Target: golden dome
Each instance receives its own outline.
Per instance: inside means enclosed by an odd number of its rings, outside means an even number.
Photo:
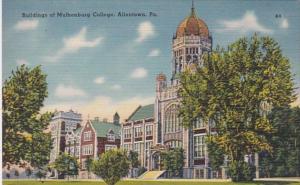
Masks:
[[[191,14],[181,22],[177,28],[176,33],[176,37],[181,37],[187,35],[195,35],[200,36],[209,37],[209,32],[208,28],[206,24],[202,19],[198,18],[195,12],[194,7],[192,7]]]

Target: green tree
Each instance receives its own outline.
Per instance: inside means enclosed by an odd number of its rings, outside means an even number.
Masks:
[[[169,175],[172,177],[181,177],[184,164],[184,150],[181,148],[175,148],[164,152],[163,151],[161,155],[162,159],[162,162],[164,169],[168,171]]]
[[[288,105],[294,100],[292,76],[288,59],[282,55],[281,49],[276,41],[269,37],[259,37],[255,34],[251,39],[243,38],[230,45],[225,49],[217,47],[213,52],[204,54],[202,60],[202,65],[193,70],[187,70],[180,75],[181,86],[178,94],[182,97],[180,113],[183,119],[183,124],[187,127],[192,127],[192,123],[199,117],[203,119],[206,124],[210,122],[209,127],[215,127],[217,130],[217,134],[211,136],[211,141],[217,144],[220,149],[228,156],[232,167],[237,167],[237,174],[233,180],[238,181],[244,180],[243,170],[243,166],[244,155],[264,151],[272,152],[272,147],[266,136],[274,132],[272,125],[265,115],[274,107],[280,107]]]
[[[88,180],[90,177],[90,173],[92,170],[93,160],[89,155],[85,162],[86,163],[86,167],[88,174]]]
[[[31,69],[23,65],[12,72],[11,76],[4,82],[3,89],[3,114],[2,112],[3,120],[3,165],[10,163],[18,164],[22,160],[26,160],[33,163],[36,159],[36,157],[46,158],[50,155],[49,139],[47,139],[43,132],[48,126],[51,115],[50,113],[40,114],[40,109],[43,105],[44,100],[48,95],[47,88],[46,75],[41,70],[40,65]],[[37,137],[42,139],[36,140]],[[43,164],[46,164],[44,160]]]
[[[207,139],[207,146],[209,155],[210,167],[213,169],[211,170],[218,171],[221,167],[223,164],[224,166],[224,155],[223,150],[219,147],[217,143],[215,143],[209,136]]]
[[[117,183],[120,179],[128,174],[129,167],[129,163],[128,158],[125,151],[118,149],[114,149],[107,151],[100,156],[100,159],[94,161],[93,166],[93,171],[94,173],[102,178],[106,184],[111,185],[113,185]]]
[[[68,154],[64,153],[63,153],[58,156],[58,157],[55,161],[53,165],[53,168],[57,170],[59,176],[63,176],[64,178],[67,174],[69,180],[69,176],[79,175],[78,174],[78,163],[76,158]]]
[[[128,154],[128,159],[130,163],[131,177],[133,177],[133,170],[134,168],[138,168],[140,165],[140,163],[138,157],[138,153],[135,151],[130,150]]]
[[[268,177],[273,176],[299,176],[300,172],[300,165],[299,158],[300,160],[299,146],[300,138],[299,134],[300,126],[300,107],[289,108],[291,107],[282,107],[278,108],[275,108],[269,116],[271,123],[276,131],[276,132],[268,137],[273,147],[274,152],[272,154],[265,152],[263,152],[260,158],[260,165],[264,173],[262,173]]]

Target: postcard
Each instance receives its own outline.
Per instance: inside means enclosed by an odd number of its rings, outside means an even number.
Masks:
[[[2,0],[2,180],[2,184],[33,184],[46,181],[50,184],[58,180],[63,184],[69,181],[87,184],[139,184],[144,181],[148,183],[181,184],[204,184],[209,181],[213,184],[233,183],[243,181],[249,183],[270,181],[275,182],[288,181],[292,184],[300,184],[300,41],[300,0],[265,0],[257,1],[245,0],[161,0],[113,0],[109,1],[99,0],[26,0]]]

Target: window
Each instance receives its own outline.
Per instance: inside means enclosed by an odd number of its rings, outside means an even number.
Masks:
[[[150,149],[153,144],[153,142],[151,141],[147,141],[149,142],[145,142],[145,148],[146,152],[148,150],[150,150]]]
[[[82,154],[85,155],[92,155],[93,153],[93,145],[91,144],[87,145],[83,145],[82,148]]]
[[[134,143],[134,151],[135,151],[140,155],[141,153],[141,151],[142,143]],[[140,156],[139,156],[139,157],[140,157]]]
[[[204,169],[195,169],[195,178],[198,178],[203,179],[204,177]]]
[[[196,121],[195,119],[193,126],[194,124],[194,129],[196,129],[200,128],[205,127],[204,124],[203,120],[200,118],[196,118]]]
[[[126,128],[125,130],[124,128],[124,139],[130,139],[131,137],[131,129],[130,128]]]
[[[143,134],[141,126],[137,127],[135,127],[134,130],[134,136],[137,137],[142,137]]]
[[[115,140],[115,133],[114,135],[113,131],[110,131],[107,135],[107,141],[109,141],[114,142]]]
[[[80,152],[80,146],[76,146],[75,155],[78,156],[79,156]]]
[[[202,135],[198,136],[194,136],[194,158],[203,158],[205,154],[205,149],[204,136]]]
[[[117,148],[117,145],[105,145],[105,151],[106,151]]]
[[[91,131],[86,131],[88,132],[84,132],[84,141],[89,141],[93,138],[92,137]]]
[[[72,147],[74,146],[70,147],[70,151],[69,152],[70,154],[74,154],[74,147]]]
[[[178,106],[176,104],[172,104],[174,105],[169,106],[166,111],[165,114],[165,122],[164,120],[165,128],[165,133],[169,133],[181,131],[182,130],[181,119],[178,115]]]
[[[146,136],[152,136],[153,126],[154,125],[146,125]]]
[[[166,145],[167,145],[171,148],[182,148],[182,141],[178,140],[173,140],[166,143]]]

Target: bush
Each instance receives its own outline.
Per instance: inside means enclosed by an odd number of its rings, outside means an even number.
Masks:
[[[41,179],[46,177],[46,173],[40,170],[37,172],[36,172],[35,176],[41,180]]]
[[[230,163],[229,168],[229,174],[233,182],[241,181],[252,181],[254,177],[255,167],[243,161],[234,161]]]
[[[103,179],[105,183],[109,185],[113,185],[117,183],[120,179],[128,174],[129,166],[129,162],[125,151],[117,149],[114,149],[107,151],[101,155],[99,160],[95,160],[93,163],[92,171],[98,176],[99,176]]]

